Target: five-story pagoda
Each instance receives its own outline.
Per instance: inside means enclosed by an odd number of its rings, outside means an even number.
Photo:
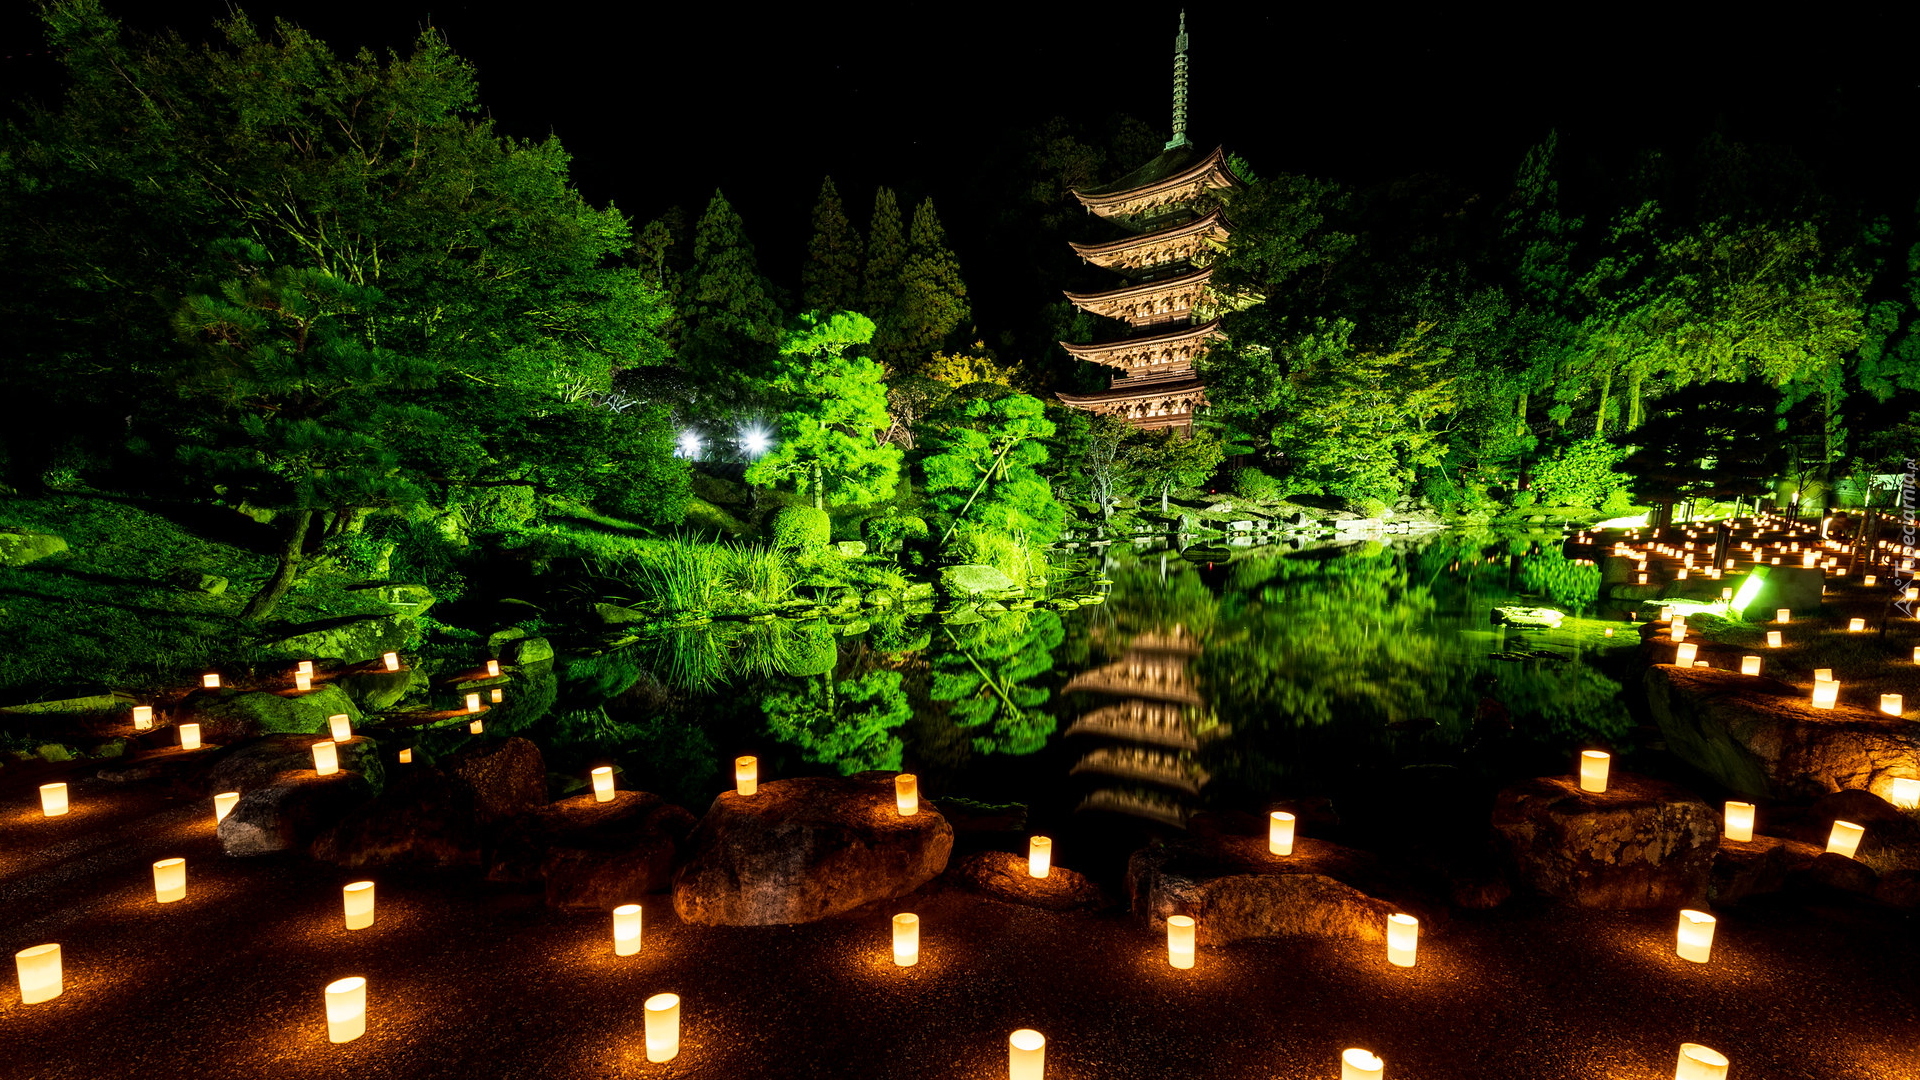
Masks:
[[[1194,413],[1206,405],[1204,388],[1194,371],[1194,360],[1219,333],[1220,304],[1210,287],[1213,261],[1230,235],[1220,207],[1220,193],[1242,186],[1219,147],[1202,154],[1186,136],[1187,36],[1182,12],[1175,53],[1172,136],[1159,156],[1110,185],[1073,192],[1086,208],[1135,234],[1109,243],[1071,245],[1083,260],[1125,276],[1126,285],[1097,293],[1065,292],[1077,308],[1128,323],[1129,337],[1093,344],[1060,343],[1075,358],[1119,369],[1108,390],[1089,394],[1059,393],[1060,402],[1075,408],[1120,416],[1139,428],[1191,430]]]

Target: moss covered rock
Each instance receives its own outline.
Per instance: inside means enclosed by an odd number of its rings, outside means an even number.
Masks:
[[[325,734],[331,715],[346,714],[357,724],[363,715],[347,691],[335,684],[325,683],[306,693],[283,693],[229,689],[195,691],[182,704],[192,721],[200,724],[203,738],[210,742],[226,743],[256,736],[279,733]]]
[[[0,566],[21,566],[49,556],[66,552],[69,548],[67,542],[61,537],[14,528],[0,528]]]
[[[947,596],[958,599],[981,597],[998,597],[1015,591],[1019,588],[1011,578],[995,567],[976,564],[963,564],[946,568],[941,571],[940,582],[941,589]]]

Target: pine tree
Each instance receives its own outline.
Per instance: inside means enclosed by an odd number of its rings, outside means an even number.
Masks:
[[[852,309],[857,297],[859,282],[859,238],[850,223],[831,177],[826,177],[812,215],[813,235],[808,248],[808,260],[801,274],[803,307],[826,314]]]
[[[924,200],[916,210],[911,225],[907,258],[902,269],[899,299],[887,340],[879,342],[879,353],[884,360],[901,367],[915,365],[944,343],[953,332],[969,322],[971,314],[957,259],[947,244],[931,199]]]
[[[876,337],[886,334],[900,296],[901,273],[908,256],[908,247],[897,200],[891,189],[881,187],[876,194],[874,211],[868,234],[867,251],[860,295],[861,310],[874,320],[878,329]]]
[[[887,390],[880,367],[872,361],[847,354],[871,339],[874,324],[858,313],[841,313],[827,318],[809,312],[784,337],[777,387],[787,395],[787,407],[776,420],[779,435],[776,445],[745,471],[748,483],[770,485],[784,479],[794,479],[803,493],[810,491],[816,508],[825,509],[829,487],[842,502],[878,502],[893,496],[903,456],[899,447],[881,440],[891,423],[887,408]]]
[[[690,374],[714,401],[743,402],[758,394],[756,382],[767,375],[781,320],[740,217],[717,188],[695,229],[692,264],[687,271],[682,288],[684,328],[680,355]]]

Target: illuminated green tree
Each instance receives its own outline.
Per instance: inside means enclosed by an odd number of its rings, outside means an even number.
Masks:
[[[807,680],[804,690],[771,692],[761,700],[769,732],[777,738],[799,747],[805,761],[836,766],[843,775],[872,770],[897,771],[901,767],[903,747],[897,730],[912,717],[912,708],[897,672],[880,670],[835,683],[830,674]]]
[[[1042,402],[1023,394],[1005,394],[994,398],[976,397],[952,408],[928,440],[931,452],[921,463],[930,502],[944,519],[946,536],[963,522],[996,530],[1042,545],[1057,538],[1064,524],[1064,510],[1053,496],[1050,484],[1035,470],[1049,457],[1044,440],[1054,433],[1054,425],[1045,418]]]
[[[812,216],[813,235],[809,243],[807,260],[801,274],[803,306],[826,315],[855,308],[859,285],[860,240],[850,223],[831,177],[826,177],[823,182]]]
[[[911,223],[907,256],[901,268],[896,306],[879,319],[884,330],[876,334],[875,350],[894,369],[910,369],[943,345],[954,332],[967,324],[971,316],[956,256],[948,247],[930,198],[917,207]]]
[[[945,627],[936,637],[930,698],[947,704],[947,719],[966,734],[976,752],[1021,755],[1039,750],[1056,727],[1056,717],[1042,709],[1052,695],[1044,688],[1024,684],[1052,671],[1054,650],[1065,640],[1065,629],[1057,613],[1045,610],[1006,613],[995,619],[969,626]]]
[[[877,190],[871,222],[868,230],[866,254],[862,271],[859,309],[871,314],[878,325],[899,307],[902,271],[908,256],[907,239],[896,196],[891,189],[882,187]]]
[[[1168,512],[1168,495],[1174,487],[1192,487],[1205,483],[1225,459],[1224,444],[1219,436],[1202,427],[1188,432],[1180,432],[1168,429],[1139,433],[1119,449],[1119,460],[1126,473],[1147,490],[1159,492],[1162,513]]]
[[[770,485],[791,477],[803,492],[811,491],[815,507],[824,509],[829,488],[844,501],[873,502],[891,497],[897,483],[902,455],[899,447],[883,440],[891,424],[887,409],[887,389],[878,363],[848,354],[850,350],[871,340],[874,330],[872,321],[857,313],[842,312],[826,317],[810,312],[784,335],[773,385],[786,403],[776,422],[778,442],[746,471],[747,482]]]
[[[684,330],[680,353],[689,371],[710,397],[704,411],[713,413],[754,400],[761,381],[768,375],[782,320],[739,216],[717,188],[695,229],[691,264],[682,287]]]

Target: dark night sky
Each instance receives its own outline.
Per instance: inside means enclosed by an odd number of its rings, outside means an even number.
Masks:
[[[590,200],[611,201],[642,222],[677,202],[696,211],[716,185],[728,191],[770,265],[797,260],[818,178],[832,172],[860,221],[873,184],[955,203],[1000,133],[1058,115],[1094,121],[1119,110],[1166,127],[1171,44],[1179,4],[784,5],[750,18],[735,4],[629,4],[618,14],[567,1],[512,5],[406,0],[260,0],[244,9],[256,19],[282,15],[339,46],[403,46],[429,21],[478,67],[483,100],[507,132],[536,138],[555,131],[576,157],[576,179]],[[1528,145],[1556,126],[1572,152],[1605,152],[1655,143],[1683,146],[1718,124],[1740,139],[1787,142],[1889,210],[1909,208],[1920,183],[1913,153],[1920,80],[1908,55],[1914,24],[1910,3],[1784,21],[1755,7],[1736,14],[1589,6],[1478,14],[1427,9],[1412,15],[1368,5],[1260,5],[1268,14],[1192,4],[1192,128],[1196,141],[1225,143],[1261,170],[1310,173],[1362,184],[1422,171],[1450,172],[1476,184],[1498,184]],[[0,87],[11,96],[48,83],[52,65],[38,49],[36,24],[17,0],[0,21]],[[229,6],[221,0],[108,0],[108,8],[138,28],[169,26],[199,38]],[[990,259],[950,220],[964,265]]]

